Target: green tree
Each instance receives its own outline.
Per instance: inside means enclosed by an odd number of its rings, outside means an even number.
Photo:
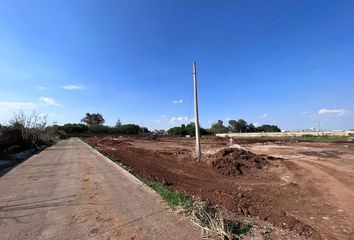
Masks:
[[[246,121],[242,119],[237,120],[239,121],[233,120],[229,120],[229,124],[228,128],[230,131],[231,132],[247,132],[248,130],[248,125]]]
[[[182,124],[181,127],[175,127],[168,130],[167,133],[171,135],[178,136],[184,136],[186,135],[195,136],[195,124],[192,122],[186,125]],[[209,133],[207,130],[201,127],[200,128],[200,134],[203,135],[208,135]]]
[[[257,132],[281,132],[281,130],[278,126],[274,125],[271,125],[265,124],[257,128]]]
[[[119,127],[122,126],[122,123],[120,119],[118,119],[115,125],[115,127]]]
[[[247,126],[248,130],[248,132],[256,132],[257,130],[257,129],[252,123]]]
[[[280,132],[281,130],[275,125],[271,125],[265,124],[259,127],[255,127],[252,123],[250,124],[248,124],[244,119],[243,119],[236,120],[229,120],[228,122],[229,124],[228,128],[230,132],[237,132],[235,133],[244,132]],[[213,124],[212,129],[214,129],[214,133],[215,133],[215,129],[220,129],[220,122],[218,121],[217,123]]]
[[[228,132],[228,128],[223,125],[223,121],[221,120],[216,121],[218,122],[213,123],[210,129],[212,133],[213,132],[214,134],[221,133],[226,133]]]
[[[229,125],[228,128],[230,132],[236,132],[237,125],[237,121],[235,120],[230,120],[228,121]]]
[[[247,122],[243,119],[239,119],[237,122],[237,123],[239,127],[239,131],[242,132],[247,132],[247,126],[248,126]]]
[[[188,135],[188,134],[184,125],[180,126],[182,127],[175,127],[171,128],[166,132],[170,135],[177,136],[183,136]]]
[[[190,123],[186,126],[185,127],[187,134],[187,135],[194,136],[195,136],[195,124],[196,123],[192,122]],[[207,130],[201,127],[199,129],[200,135],[207,135],[209,134]]]
[[[95,125],[102,125],[105,121],[103,117],[100,113],[86,113],[86,116],[80,121],[83,122],[90,126]]]

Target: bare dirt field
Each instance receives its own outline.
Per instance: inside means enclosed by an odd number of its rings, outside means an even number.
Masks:
[[[156,139],[146,137],[118,136],[93,136],[83,138],[106,155],[113,156],[121,163],[128,166],[133,174],[164,183],[173,189],[184,192],[195,199],[202,200],[221,207],[227,210],[231,219],[248,218],[264,226],[269,223],[274,227],[269,234],[275,239],[354,239],[354,142],[302,142],[255,140],[234,140],[234,148],[228,148],[229,140],[224,138],[206,137],[202,138],[203,158],[200,163],[193,159],[194,149],[193,139],[161,137]]]

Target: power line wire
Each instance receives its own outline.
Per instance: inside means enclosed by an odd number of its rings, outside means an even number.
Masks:
[[[304,0],[296,6],[284,14],[281,15],[273,21],[256,31],[256,32],[249,37],[239,43],[237,47],[236,48],[240,47],[241,46],[251,40],[258,36],[260,34],[268,30],[274,25],[284,18],[287,17],[303,6],[309,2],[309,0]]]

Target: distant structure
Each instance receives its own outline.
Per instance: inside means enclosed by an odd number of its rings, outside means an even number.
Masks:
[[[157,135],[166,135],[167,134],[165,130],[159,130],[155,129],[154,134]]]
[[[149,131],[147,127],[142,127],[139,129],[139,133],[143,134],[144,133],[149,133]]]
[[[296,130],[277,132],[263,132],[241,133],[230,133],[216,134],[216,136],[223,137],[298,137],[306,135],[319,136],[325,135],[334,136],[350,136],[354,135],[354,131],[334,130],[320,130],[322,131],[305,129],[303,130]]]

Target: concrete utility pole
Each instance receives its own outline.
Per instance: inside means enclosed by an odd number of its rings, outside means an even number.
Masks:
[[[196,145],[196,156],[198,160],[198,162],[201,158],[201,152],[200,139],[199,122],[198,105],[197,86],[196,67],[196,62],[193,62],[193,73],[194,91],[194,103],[195,121],[195,127]]]

